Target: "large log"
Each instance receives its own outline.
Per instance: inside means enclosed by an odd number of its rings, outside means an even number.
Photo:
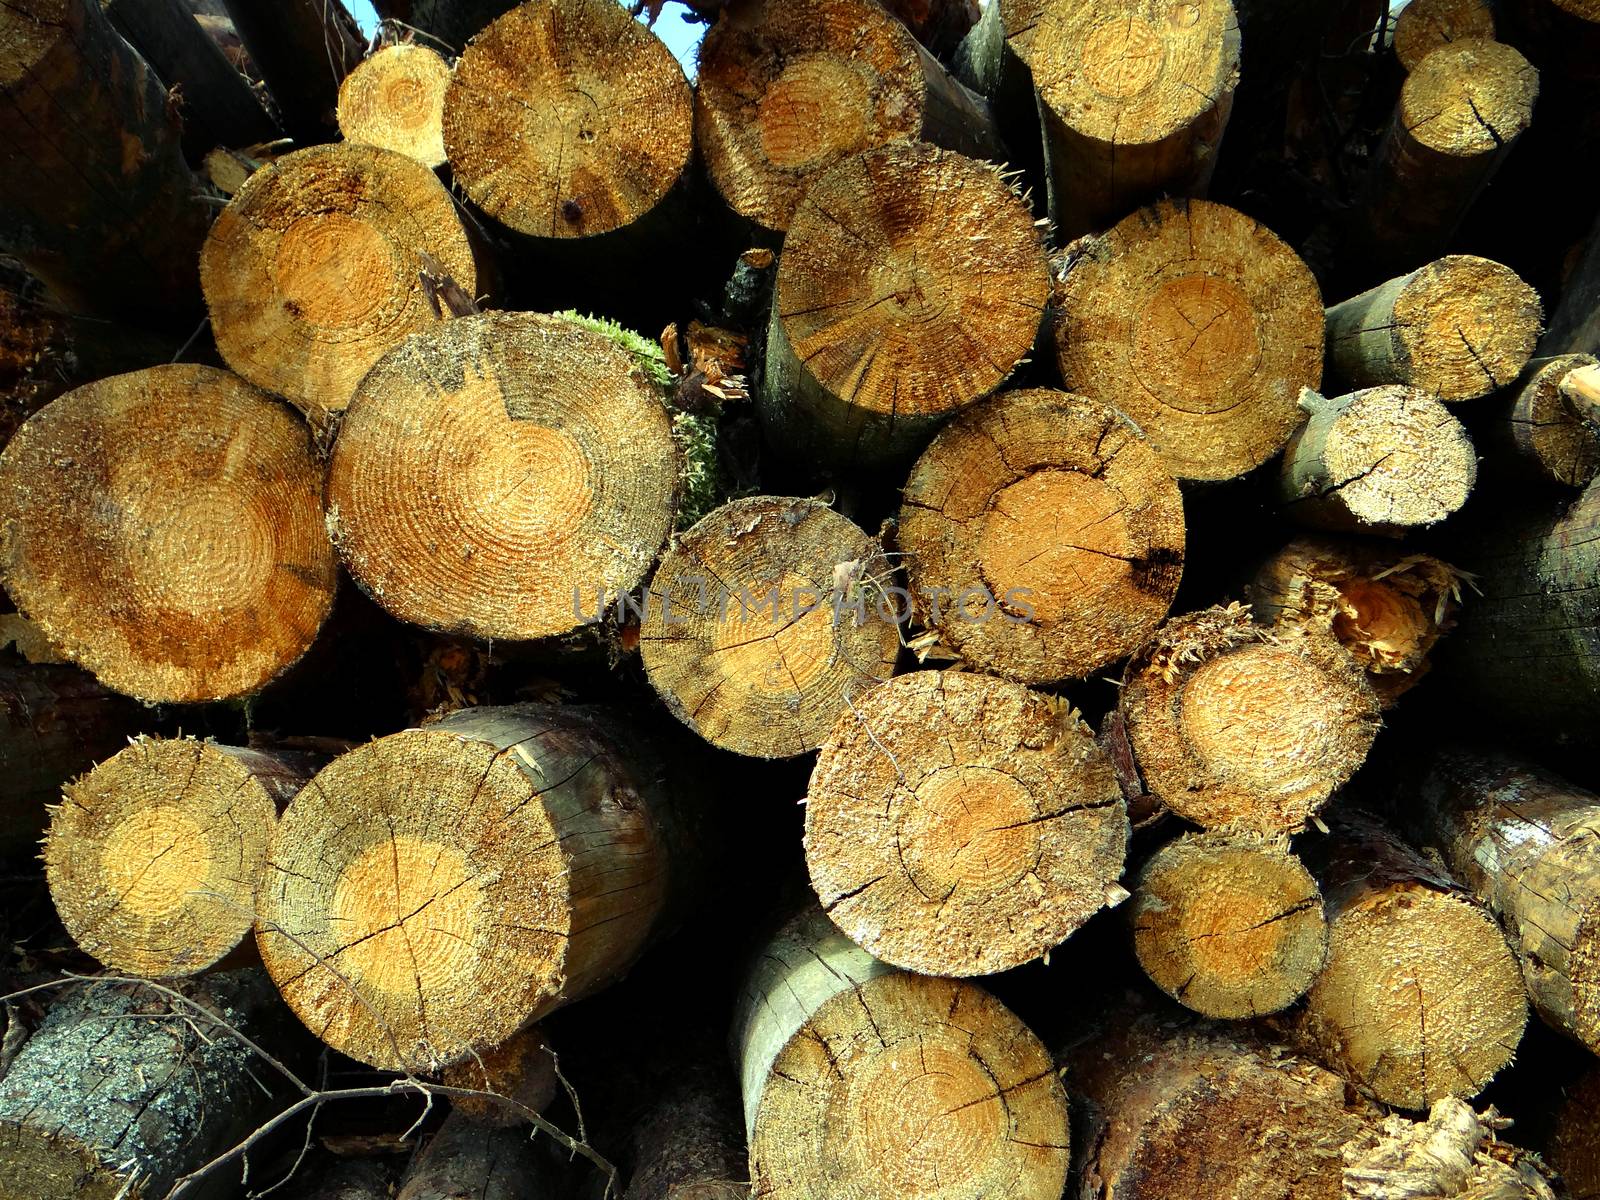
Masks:
[[[893,674],[898,643],[899,605],[881,588],[892,572],[879,543],[819,500],[760,496],[737,500],[713,511],[672,543],[646,592],[639,644],[649,680],[672,713],[715,746],[758,757],[785,759],[820,747],[839,716]]]
[[[988,108],[956,81],[877,0],[743,0],[723,12],[702,43],[695,101],[696,138],[712,181],[734,212],[768,230],[785,231],[811,179],[851,154],[895,139],[918,138],[979,158],[1004,159],[1000,138]]]
[[[841,716],[817,761],[806,797],[805,850],[812,885],[832,922],[880,961],[925,974],[972,976],[1010,969],[1048,952],[1103,908],[1126,897],[1119,883],[1129,831],[1126,807],[1112,766],[1088,727],[1047,699],[1019,685],[966,673],[918,671],[877,688]]]
[[[218,351],[239,375],[317,415],[342,411],[363,376],[385,352],[434,322],[420,273],[448,275],[471,298],[479,285],[473,251],[451,196],[431,170],[400,154],[369,146],[343,144],[298,150],[254,172],[218,218],[201,256],[201,276]]]
[[[1379,705],[1358,664],[1337,642],[1311,629],[1268,636],[1240,605],[1174,618],[1130,660],[1119,699],[1128,737],[1146,786],[1178,815],[1207,828],[1229,827],[1267,833],[1291,833],[1300,830],[1364,762],[1379,725]]]
[[[1331,838],[1311,841],[1306,852],[1322,886],[1329,918],[1328,961],[1310,991],[1297,1028],[1320,1059],[1355,1081],[1362,1091],[1385,1104],[1424,1111],[1444,1097],[1477,1095],[1513,1058],[1528,1018],[1528,1002],[1515,958],[1498,924],[1454,879],[1403,842],[1393,830],[1356,809],[1333,813]]]
[[[328,482],[329,525],[341,557],[360,586],[396,617],[436,630],[486,639],[527,640],[564,634],[582,626],[596,591],[610,598],[637,588],[672,530],[683,468],[661,380],[604,334],[569,318],[520,313],[488,313],[434,325],[384,355],[356,388],[335,442]]]
[[[323,468],[314,455],[308,429],[292,410],[220,369],[193,365],[168,365],[102,380],[59,397],[28,420],[0,456],[0,510],[4,515],[0,570],[9,594],[52,643],[111,687],[150,702],[193,702],[249,695],[277,677],[306,651],[331,608],[338,571],[323,521]]]
[[[0,252],[15,255],[73,311],[119,314],[149,324],[190,326],[198,313],[195,260],[211,214],[181,156],[178,122],[150,66],[113,29],[97,0],[18,0],[0,7],[0,44],[6,48],[0,71]]]
[[[363,44],[360,31],[341,0],[224,0],[224,5],[238,35],[276,103],[287,133],[303,146],[332,140],[337,134],[336,106],[339,87],[346,74],[362,60]]]
[[[1600,1047],[1600,839],[1600,798],[1551,774],[1504,756],[1465,749],[1444,749],[1420,757],[1407,777],[1404,812],[1415,836],[1441,854],[1445,863],[1504,924],[1518,958],[1532,1007],[1548,1025],[1592,1048]]]
[[[246,940],[254,924],[256,895],[279,812],[318,769],[319,758],[301,753],[260,751],[184,738],[166,740],[138,739],[65,788],[63,801],[54,808],[42,855],[52,900],[66,929],[80,948],[115,972],[156,978],[197,974],[227,957]]]
[[[446,163],[442,126],[444,95],[451,77],[451,66],[435,51],[421,44],[398,43],[382,48],[355,67],[340,85],[337,110],[340,132],[347,141],[374,145],[404,154],[432,169]]]
[[[1151,440],[1179,479],[1227,480],[1259,466],[1281,448],[1304,416],[1297,406],[1301,389],[1320,386],[1324,345],[1323,301],[1315,278],[1293,250],[1257,222],[1233,209],[1203,201],[1164,201],[1125,218],[1105,235],[1074,243],[1057,261],[1055,356],[1067,388],[1124,410]]]
[[[660,928],[673,897],[694,884],[681,790],[640,733],[593,709],[531,705],[460,710],[433,724],[379,739],[337,758],[288,806],[279,822],[259,898],[258,947],[291,1009],[324,1041],[354,1058],[385,1069],[433,1070],[469,1060],[560,1005],[595,991],[625,972]]]
[[[1019,1020],[990,995],[972,984],[894,971],[849,941],[814,909],[792,920],[764,947],[740,993],[734,1026],[735,1057],[740,1069],[753,1193],[795,1200],[891,1200],[932,1191],[954,1200],[1004,1196],[1017,1200],[1058,1200],[1067,1179],[1068,1133],[1066,1098],[1048,1052]]]
[[[1038,389],[1003,393],[965,413],[940,432],[916,463],[905,489],[897,540],[906,556],[915,617],[975,668],[1032,685],[1085,676],[1137,649],[1166,617],[1182,577],[1185,541],[1182,495],[1161,458],[1121,411],[1079,396]]]

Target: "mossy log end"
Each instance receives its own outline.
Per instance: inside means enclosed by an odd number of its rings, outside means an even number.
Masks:
[[[1312,630],[1269,637],[1240,605],[1176,617],[1130,660],[1119,701],[1129,740],[1146,786],[1177,814],[1206,828],[1235,828],[1267,833],[1292,833],[1301,829],[1365,760],[1380,723],[1378,701],[1358,664],[1337,642]]]
[[[442,130],[444,96],[452,73],[449,65],[434,49],[415,43],[398,43],[380,49],[354,68],[340,86],[337,113],[340,130],[346,141],[369,144],[401,153],[430,168],[437,168],[446,162]]]
[[[1066,1182],[1069,1148],[1066,1097],[1048,1052],[1021,1022],[989,994],[970,983],[899,972],[870,957],[814,909],[787,924],[763,950],[741,992],[734,1027],[735,1058],[740,1067],[753,1193],[802,1200],[899,1200],[908,1195],[933,1193],[970,1200],[996,1195],[1018,1200],[1059,1200]]]
[[[1183,498],[1164,461],[1126,417],[1110,406],[1066,393],[1038,389],[1003,393],[963,414],[939,433],[914,466],[905,490],[897,540],[905,554],[916,617],[975,668],[1031,685],[1084,677],[1138,648],[1166,616],[1182,578],[1185,544]],[[982,607],[973,613],[974,590],[981,591]]]
[[[1119,883],[1129,832],[1126,807],[1111,764],[1077,716],[1019,685],[966,673],[918,672],[885,683],[841,715],[819,757],[806,799],[805,848],[812,885],[832,921],[872,955],[895,966],[928,974],[970,976],[1010,969],[1048,952],[1103,908],[1126,897]]]
[[[315,457],[309,431],[293,410],[224,371],[200,365],[167,365],[100,380],[57,398],[27,421],[0,455],[0,570],[11,598],[55,646],[111,687],[149,702],[196,702],[250,695],[282,673],[306,651],[331,609],[338,573],[322,515],[323,466]]]

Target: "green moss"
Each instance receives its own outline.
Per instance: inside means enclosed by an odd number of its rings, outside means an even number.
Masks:
[[[665,356],[659,344],[613,321],[568,310],[554,315],[574,322],[584,328],[603,335],[635,359],[648,380],[668,396],[673,391],[675,380],[665,361]]]
[[[728,486],[717,449],[717,419],[679,411],[673,414],[673,430],[683,457],[682,492],[676,525],[678,531],[689,528],[726,499]]]

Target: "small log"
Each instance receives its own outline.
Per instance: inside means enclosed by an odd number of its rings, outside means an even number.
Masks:
[[[210,214],[182,158],[178,123],[161,84],[146,62],[116,33],[97,0],[15,0],[0,7],[0,45],[5,45],[5,66],[0,72],[0,253],[14,255],[72,311],[118,315],[147,323],[191,326],[197,312],[195,261]]]
[[[1361,664],[1383,708],[1391,707],[1429,672],[1433,650],[1441,636],[1453,626],[1462,597],[1463,573],[1432,555],[1407,551],[1387,541],[1367,541],[1350,538],[1300,537],[1287,544],[1261,566],[1247,592],[1256,619],[1269,626],[1314,627],[1333,636]]]
[[[1506,400],[1499,401],[1489,427],[1490,436],[1502,452],[1493,462],[1513,470],[1525,478],[1567,487],[1585,488],[1600,471],[1600,424],[1587,418],[1588,407],[1569,384],[1577,372],[1600,364],[1600,360],[1589,354],[1566,354],[1534,361]]]
[[[541,1113],[556,1096],[558,1085],[556,1056],[540,1029],[527,1026],[499,1044],[445,1068],[441,1075],[442,1082],[450,1087],[491,1093],[514,1101],[524,1109]],[[526,1119],[517,1109],[486,1098],[474,1097],[454,1097],[451,1102],[453,1111],[486,1125],[526,1127]]]
[[[278,128],[247,79],[236,69],[182,0],[100,0],[106,16],[127,41],[144,57],[175,93],[182,122],[184,148],[192,161],[216,146],[243,147],[277,138]]]
[[[432,325],[383,356],[355,390],[335,443],[328,479],[329,525],[339,552],[355,580],[394,616],[431,629],[483,639],[528,640],[565,634],[596,618],[587,608],[638,586],[672,531],[683,464],[659,379],[601,332],[568,318],[522,313],[488,313]]]
[[[323,470],[313,453],[309,432],[293,411],[222,370],[196,365],[167,365],[97,381],[61,396],[29,418],[0,456],[0,512],[5,512],[0,573],[10,595],[52,643],[110,687],[149,702],[194,702],[250,695],[282,673],[306,651],[332,606],[338,575],[321,508]]]
[[[1429,54],[1407,77],[1393,119],[1376,156],[1367,203],[1360,207],[1362,234],[1370,243],[1380,263],[1429,259],[1441,250],[1530,121],[1539,91],[1539,72],[1513,47],[1480,38],[1458,40]]]
[[[1479,1115],[1458,1098],[1446,1098],[1434,1103],[1425,1121],[1415,1123],[1396,1113],[1386,1118],[1381,1129],[1345,1145],[1344,1192],[1346,1200],[1557,1200],[1558,1193],[1549,1172],[1536,1155],[1513,1144],[1499,1142],[1495,1132],[1511,1123],[1491,1110]],[[1585,1200],[1591,1193],[1574,1191],[1574,1200]]]
[[[1483,258],[1453,254],[1327,309],[1328,373],[1354,389],[1401,383],[1445,402],[1481,398],[1515,381],[1531,358],[1541,330],[1542,310],[1538,294],[1509,268]]]
[[[669,547],[648,591],[639,644],[649,681],[673,714],[714,746],[757,757],[782,758],[808,753],[823,744],[838,717],[894,673],[901,605],[883,589],[892,572],[879,543],[821,501],[760,496],[736,500],[710,513]]]
[[[966,412],[941,432],[918,460],[905,488],[897,540],[906,555],[916,618],[975,668],[1025,683],[1047,683],[1087,675],[1137,649],[1166,617],[1182,577],[1185,543],[1183,499],[1164,462],[1131,422],[1115,408],[1066,393],[1037,389],[1004,393]]]
[[[1416,786],[1406,785],[1406,816],[1420,842],[1440,852],[1444,862],[1503,923],[1522,967],[1523,979],[1535,1011],[1548,1025],[1594,1049],[1600,1046],[1600,848],[1593,833],[1600,818],[1600,798],[1539,769],[1496,754],[1448,748],[1425,755],[1415,766]]]
[[[1365,760],[1379,725],[1379,704],[1360,667],[1338,643],[1311,630],[1268,636],[1240,605],[1175,618],[1130,660],[1119,700],[1129,739],[1146,786],[1180,816],[1206,828],[1224,827],[1273,834],[1300,831]]]
[[[1496,40],[1496,28],[1493,10],[1487,0],[1410,0],[1395,19],[1393,33],[1394,50],[1403,69],[1411,73],[1432,52],[1457,41],[1467,39]]]
[[[1498,924],[1455,880],[1403,842],[1391,829],[1360,811],[1346,810],[1331,816],[1332,837],[1311,841],[1306,854],[1321,883],[1329,920],[1327,964],[1311,988],[1298,1028],[1303,1040],[1324,1063],[1355,1081],[1365,1094],[1401,1109],[1426,1110],[1443,1097],[1475,1096],[1511,1061],[1528,1020],[1528,1003],[1517,963]]]
[[[734,1048],[740,1068],[753,1193],[803,1200],[837,1200],[842,1196],[893,1197],[935,1192],[964,1200],[1001,1195],[1016,1200],[1059,1200],[1066,1181],[1069,1148],[1066,1098],[1048,1053],[1021,1021],[987,993],[973,984],[894,971],[846,939],[815,909],[788,923],[763,950],[741,991],[734,1026]]]
[[[736,1083],[724,1056],[711,1059],[700,1058],[681,1064],[676,1078],[633,1125],[631,1141],[633,1171],[621,1200],[748,1200],[751,1194],[748,1161]]]
[[[115,972],[156,978],[197,974],[231,955],[250,934],[255,917],[255,895],[280,811],[318,769],[318,757],[293,752],[267,752],[185,738],[167,740],[140,738],[67,787],[63,802],[54,808],[43,851],[52,902],[77,946]]]
[[[841,716],[818,759],[806,797],[805,850],[812,885],[832,922],[877,959],[928,975],[971,976],[1011,969],[1050,951],[1102,909],[1127,897],[1119,883],[1129,832],[1127,809],[1113,769],[1089,728],[1057,703],[1016,684],[965,673],[918,671],[877,688]]]
[[[778,268],[760,405],[764,429],[772,447],[804,462],[867,465],[906,461],[940,422],[997,389],[1031,350],[1049,296],[1049,273],[1039,229],[998,167],[919,143],[901,141],[849,158],[817,176],[790,225]]]
[[[437,52],[421,44],[399,43],[382,48],[355,67],[344,79],[338,95],[337,116],[341,134],[348,141],[372,145],[403,154],[432,169],[442,166],[446,160],[442,129],[443,100],[452,69]]]
[[[446,92],[442,134],[455,182],[491,217],[520,234],[546,243],[611,236],[610,246],[624,235],[633,243],[678,236],[676,203],[690,168],[693,146],[692,94],[681,68],[662,41],[613,0],[530,0],[490,23],[464,50]]]
[[[194,1171],[246,1133],[269,1109],[273,1099],[257,1077],[266,1073],[257,1058],[228,1027],[259,1040],[271,1016],[272,989],[260,972],[215,973],[190,994],[211,1016],[139,990],[92,984],[58,998],[38,1030],[25,1042],[0,1085],[0,1194],[19,1200],[160,1200],[186,1173]]]
[[[230,367],[249,380],[318,416],[342,411],[363,376],[386,351],[434,323],[420,273],[447,274],[470,298],[479,286],[472,248],[450,195],[431,171],[403,155],[365,145],[314,146],[287,155],[253,173],[216,221],[201,256],[201,276],[217,347]]]
[[[1341,1147],[1377,1122],[1375,1110],[1347,1092],[1345,1082],[1321,1067],[1228,1030],[1118,1012],[1099,1036],[1085,1038],[1067,1050],[1065,1061],[1075,1095],[1084,1098],[1084,1127],[1073,1195],[1088,1200],[1257,1200],[1264,1196],[1292,1197],[1296,1200],[1341,1200]]]
[[[0,809],[0,858],[37,852],[37,839],[47,823],[47,805],[59,801],[62,785],[125,745],[128,737],[149,723],[150,713],[136,703],[107,690],[88,675],[70,666],[0,663],[0,778],[7,780]]]
[[[257,946],[288,1004],[308,1027],[338,1051],[382,1069],[434,1070],[472,1059],[560,1005],[595,991],[626,971],[659,927],[674,885],[686,886],[681,862],[674,862],[668,827],[679,799],[664,788],[665,770],[634,731],[591,709],[532,705],[458,710],[438,722],[373,741],[336,759],[290,804],[280,820],[258,900]]]
[[[549,1173],[536,1150],[531,1131],[525,1123],[515,1127],[498,1128],[481,1124],[459,1113],[452,1113],[413,1161],[400,1182],[397,1200],[542,1200],[551,1194]]]
[[[1595,1112],[1600,1109],[1600,1067],[1591,1066],[1578,1080],[1564,1091],[1543,1151],[1551,1166],[1559,1172],[1573,1200],[1593,1200],[1600,1195],[1600,1123],[1595,1122]]]
[[[1160,989],[1190,1009],[1210,1017],[1238,1019],[1279,1012],[1303,996],[1323,966],[1327,950],[1327,925],[1317,884],[1283,839],[1242,833],[1183,834],[1157,852],[1141,870],[1130,907],[1135,949],[1141,968]]]
[[[286,132],[302,147],[331,140],[337,135],[336,105],[339,88],[344,76],[361,61],[364,48],[360,30],[341,0],[223,0],[236,32],[277,105]]]
[[[1441,402],[1418,390],[1401,385],[1383,385],[1328,399],[1308,389],[1301,396],[1301,406],[1310,416],[1286,445],[1279,474],[1279,494],[1287,514],[1300,524],[1320,529],[1398,536],[1407,530],[1437,524],[1463,506],[1477,479],[1477,454],[1465,427]]]
[[[874,0],[744,0],[723,12],[702,43],[695,101],[696,136],[712,182],[733,211],[767,230],[785,231],[811,179],[849,155],[900,138],[922,139],[974,157],[1003,161],[1004,151],[992,116],[983,102],[953,79],[902,24]]]
[[[1055,353],[1066,387],[1126,411],[1166,459],[1170,470],[1180,479],[1228,480],[1261,465],[1282,447],[1303,417],[1296,404],[1301,388],[1320,386],[1324,348],[1322,302],[1317,282],[1300,258],[1272,233],[1237,210],[1202,201],[1165,201],[1129,216],[1103,236],[1074,243],[1057,261]]]

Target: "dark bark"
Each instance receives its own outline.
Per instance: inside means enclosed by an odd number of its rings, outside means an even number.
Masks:
[[[285,130],[302,146],[337,139],[336,113],[338,90],[343,79],[361,60],[364,47],[357,27],[340,0],[224,0],[236,30],[278,107]]]

